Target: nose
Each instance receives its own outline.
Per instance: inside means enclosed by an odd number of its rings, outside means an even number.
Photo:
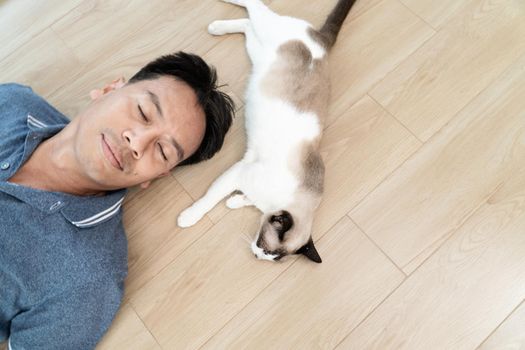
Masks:
[[[154,135],[153,131],[141,130],[125,130],[122,135],[124,139],[126,146],[128,146],[134,158],[138,160],[142,157],[149,144],[154,140]]]

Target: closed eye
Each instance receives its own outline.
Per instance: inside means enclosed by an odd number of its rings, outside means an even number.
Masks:
[[[163,149],[161,145],[159,144],[161,143],[158,144],[161,155],[165,161],[168,161],[166,154],[165,154]]]
[[[149,122],[149,119],[147,118],[140,105],[138,105],[138,109],[140,113],[140,114],[144,121]]]

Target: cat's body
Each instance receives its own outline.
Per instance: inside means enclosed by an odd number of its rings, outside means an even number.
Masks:
[[[247,205],[254,205],[263,212],[261,228],[252,246],[253,251],[259,259],[276,260],[290,254],[300,253],[317,262],[322,262],[311,240],[311,230],[314,213],[320,202],[323,190],[324,166],[318,150],[323,121],[328,108],[329,98],[329,74],[327,60],[328,49],[332,46],[342,23],[355,0],[340,0],[320,31],[314,30],[310,24],[302,20],[278,15],[272,12],[259,0],[224,0],[247,8],[251,19],[216,21],[209,25],[209,32],[215,35],[241,32],[245,34],[247,50],[253,65],[252,74],[247,88],[245,109],[247,140],[247,150],[242,160],[235,164],[216,180],[205,195],[179,216],[178,223],[181,227],[191,226],[210,210],[222,199],[233,192],[226,205],[231,208],[237,208]]]

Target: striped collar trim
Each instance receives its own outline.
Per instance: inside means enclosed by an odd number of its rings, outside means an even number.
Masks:
[[[121,208],[124,197],[123,197],[114,204],[108,208],[102,211],[83,220],[77,221],[71,221],[72,224],[78,227],[83,228],[94,226],[102,222],[106,221],[116,215]]]
[[[27,124],[35,128],[44,128],[48,126],[48,125],[41,121],[29,114],[27,116]]]

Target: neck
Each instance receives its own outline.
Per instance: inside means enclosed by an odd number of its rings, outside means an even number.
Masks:
[[[8,181],[29,187],[47,191],[60,192],[76,195],[97,195],[105,193],[100,190],[80,173],[74,155],[73,135],[76,127],[73,121],[57,134],[41,143],[29,158]]]

